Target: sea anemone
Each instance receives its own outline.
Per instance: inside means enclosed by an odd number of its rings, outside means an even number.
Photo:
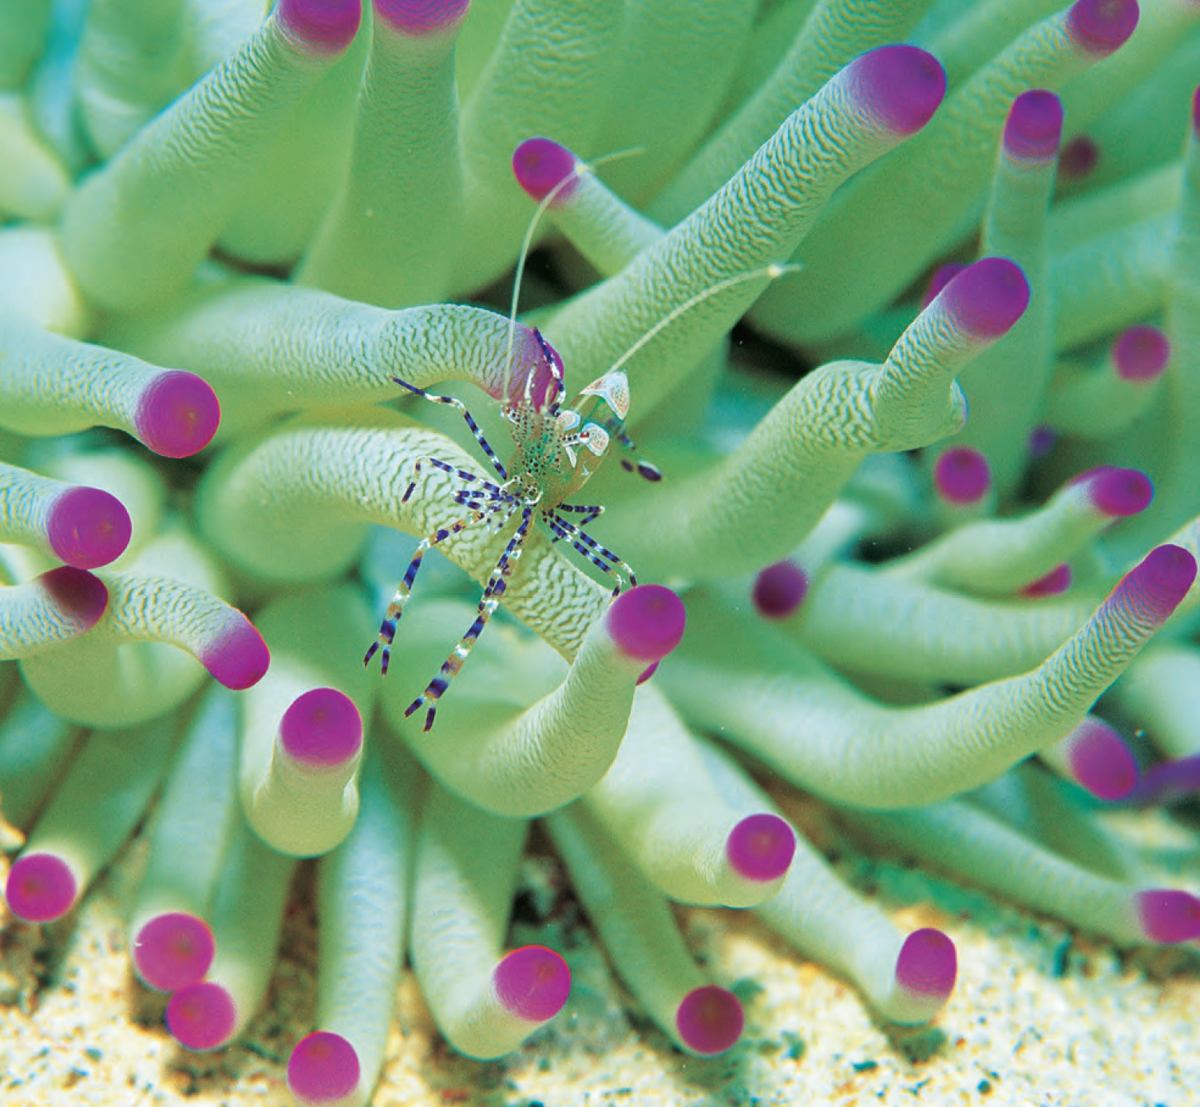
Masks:
[[[734,908],[760,950],[784,944],[848,982],[902,1053],[951,998],[973,914],[924,883],[874,902],[862,867],[916,861],[1121,948],[1184,944],[1200,937],[1195,833],[1160,810],[1197,789],[1200,403],[1200,93],[1188,104],[1200,40],[1200,3],[876,0],[476,0],[279,0],[274,6],[225,0],[0,2],[0,478],[0,801],[7,847],[4,992],[29,1011],[56,979],[33,959],[63,952],[77,908],[131,838],[129,858],[106,882],[124,912],[135,1018],[150,1025],[155,1061],[115,1078],[104,1095],[140,1097],[185,1072],[223,1096],[222,1059],[273,1046],[265,1073],[303,1105],[414,1102],[421,1079],[392,1037],[397,997],[415,984],[442,1041],[468,1059],[520,1056],[529,1035],[598,1034],[631,1018],[646,1045],[747,1102],[774,1094],[753,1059],[810,1030],[769,1024],[750,981],[704,949],[714,907]],[[7,1093],[41,1103],[90,1071],[9,1061]],[[315,996],[276,965],[284,927],[290,956],[316,963]],[[293,1022],[255,1024],[272,984]],[[596,1015],[612,988],[588,938],[601,946],[625,998]],[[1150,831],[1177,843],[1174,872],[1143,838]],[[293,922],[316,911],[316,955]],[[1146,956],[1108,974],[1142,981]]]

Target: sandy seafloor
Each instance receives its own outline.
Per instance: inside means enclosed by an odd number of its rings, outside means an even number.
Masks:
[[[545,857],[527,865],[527,916],[548,915],[544,925],[517,924],[512,942],[541,941],[560,947],[571,964],[575,984],[567,1009],[522,1050],[493,1064],[462,1060],[441,1042],[409,973],[402,979],[384,1075],[374,1105],[516,1107],[619,1104],[736,1105],[1104,1105],[1108,1107],[1186,1107],[1200,1102],[1200,956],[1195,949],[1125,951],[891,859],[877,860],[832,834],[839,873],[881,903],[903,927],[935,925],[948,931],[958,947],[960,980],[948,1005],[930,1028],[898,1029],[872,1019],[854,989],[788,950],[748,913],[696,909],[679,912],[690,946],[717,982],[735,989],[747,1008],[747,1030],[738,1048],[720,1059],[698,1060],[676,1052],[613,980],[569,896],[552,901],[558,871]],[[163,1001],[131,981],[120,903],[128,898],[143,857],[135,843],[72,917],[49,928],[23,926],[0,911],[0,1100],[3,1107],[290,1104],[284,1074],[291,1043],[314,1027],[316,943],[309,896],[312,869],[301,869],[288,911],[282,955],[264,1008],[239,1044],[207,1056],[179,1050],[162,1027]],[[1176,883],[1196,888],[1200,875],[1196,839],[1152,815],[1150,845],[1176,869]]]

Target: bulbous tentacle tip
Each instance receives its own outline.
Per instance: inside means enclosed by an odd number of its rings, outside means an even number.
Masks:
[[[1200,754],[1167,761],[1153,765],[1140,775],[1137,786],[1126,798],[1131,803],[1142,806],[1157,804],[1169,804],[1184,798],[1189,798],[1200,791]]]
[[[577,190],[578,178],[576,173],[577,159],[569,149],[548,138],[534,137],[524,141],[515,150],[512,159],[512,169],[518,184],[533,200],[540,202],[556,189],[558,190],[551,202],[552,207],[565,204]]]
[[[131,537],[132,525],[128,512],[120,500],[107,492],[89,487],[74,487],[64,492],[52,505],[47,526],[47,536],[54,553],[69,566],[81,569],[91,569],[110,563],[123,553]]]
[[[725,1052],[737,1043],[744,1028],[744,1012],[738,998],[727,989],[713,985],[706,985],[694,989],[683,998],[676,1012],[676,1026],[682,1040],[689,1049],[702,1056],[712,1056]]]
[[[967,267],[947,285],[938,299],[967,332],[980,340],[989,341],[1005,335],[1026,311],[1030,297],[1030,286],[1019,265],[1003,257],[986,257]]]
[[[180,1045],[194,1051],[208,1051],[220,1048],[230,1040],[234,1033],[237,1021],[236,1005],[229,991],[221,985],[211,981],[203,981],[178,989],[168,1002],[165,1018],[167,1029]]]
[[[941,930],[934,928],[921,928],[909,934],[902,945],[895,968],[895,978],[897,985],[910,994],[923,999],[945,1001],[953,991],[957,973],[957,954],[953,941]]]
[[[235,690],[243,690],[256,684],[268,670],[270,662],[269,650],[261,635],[241,612],[233,611],[226,625],[199,654],[198,658],[211,675],[225,687]]]
[[[45,572],[38,578],[43,588],[63,612],[78,623],[81,630],[88,630],[98,622],[106,609],[109,597],[107,588],[101,580],[86,570],[67,565]]]
[[[452,29],[465,15],[470,5],[470,0],[373,0],[373,8],[376,16],[403,33],[413,36],[429,35]]]
[[[1150,325],[1140,325],[1125,329],[1114,342],[1112,354],[1117,373],[1124,381],[1147,382],[1156,379],[1166,369],[1171,350],[1169,339],[1160,328]]]
[[[1089,477],[1088,495],[1091,502],[1097,509],[1116,518],[1131,516],[1145,510],[1152,501],[1154,493],[1153,484],[1141,470],[1103,467]]]
[[[1101,155],[1100,148],[1093,138],[1087,135],[1076,135],[1063,145],[1059,160],[1058,171],[1060,177],[1065,180],[1076,181],[1084,178],[1094,171],[1099,163]]]
[[[1200,86],[1198,86],[1193,93],[1192,110],[1192,124],[1193,134],[1200,139]]]
[[[180,458],[191,456],[207,446],[215,434],[220,421],[220,405],[215,393],[208,383],[195,374],[180,370],[169,370],[158,375],[142,393],[134,422],[138,437],[150,449],[161,456]]]
[[[955,277],[967,268],[966,263],[954,262],[949,262],[938,267],[930,277],[922,297],[921,305],[922,309],[928,306]]]
[[[917,47],[908,45],[890,45],[877,48],[861,55],[850,63],[848,69],[861,105],[883,128],[902,136],[911,135],[926,125],[944,98],[946,87],[946,75],[940,63],[933,55]]]
[[[1132,34],[1137,25],[1140,12],[1137,0],[1077,0],[1068,13],[1066,24],[1068,33],[1081,48],[1092,54],[1105,55],[1117,50]]]
[[[686,622],[686,614],[682,600],[671,590],[662,585],[641,585],[619,595],[610,606],[606,615],[606,626],[611,637],[619,650],[628,657],[643,661],[657,661],[671,652],[682,639]]]
[[[1022,598],[1033,599],[1044,598],[1062,594],[1069,589],[1073,581],[1073,574],[1070,565],[1062,562],[1048,573],[1024,586],[1017,591]]]
[[[1200,899],[1184,891],[1169,889],[1142,890],[1135,894],[1135,910],[1140,927],[1146,939],[1159,944],[1175,944],[1200,937]]]
[[[1188,592],[1196,576],[1197,568],[1195,558],[1187,549],[1171,544],[1165,544],[1155,548],[1120,581],[1109,600],[1131,609],[1141,616],[1155,623],[1165,621]]]
[[[1003,134],[1004,151],[1011,157],[1025,161],[1045,161],[1053,158],[1058,151],[1061,140],[1064,112],[1060,98],[1052,91],[1037,89],[1027,91],[1016,97],[1009,112]]]
[[[327,1031],[320,1031],[308,1034],[296,1044],[289,1058],[287,1069],[287,1078],[290,1091],[303,1107],[333,1107],[348,1100],[358,1087],[361,1076],[361,1067],[357,1052],[348,1040],[339,1034]]]
[[[990,466],[981,452],[971,447],[960,446],[946,449],[939,456],[934,467],[933,477],[935,486],[941,497],[952,504],[966,505],[978,502],[986,495],[991,486]]]
[[[358,754],[362,747],[363,727],[361,716],[355,704],[342,692],[334,688],[320,687],[301,694],[287,707],[280,725],[280,741],[285,751],[297,761],[314,768],[326,768],[344,764]]]
[[[173,992],[202,980],[210,968],[215,952],[215,945],[211,929],[205,921],[187,912],[171,912],[154,916],[141,927],[135,937],[131,954],[134,967],[140,979],[150,988],[162,992]]]
[[[1139,769],[1135,757],[1120,734],[1103,720],[1089,717],[1072,733],[1067,758],[1072,773],[1079,784],[1094,796],[1107,802],[1115,802],[1126,798],[1135,790],[1139,780]]]
[[[12,914],[25,922],[38,923],[50,922],[65,916],[74,905],[79,890],[74,876],[66,862],[56,854],[35,852],[21,856],[12,866],[5,885],[5,898]]]
[[[565,1004],[570,992],[571,976],[567,964],[559,954],[543,946],[529,945],[509,952],[494,969],[493,984],[499,1001],[509,1013],[530,1023],[542,1023],[554,1017]]]
[[[757,813],[741,819],[732,830],[726,842],[726,854],[730,864],[745,879],[765,883],[775,881],[786,874],[794,856],[796,845],[795,833],[790,825],[781,817],[772,813]]]
[[[751,592],[753,605],[759,614],[768,619],[784,619],[793,614],[803,602],[809,587],[809,578],[805,571],[789,559],[771,565],[760,571],[755,580]]]
[[[276,16],[282,28],[295,39],[310,49],[325,54],[336,54],[346,49],[356,36],[361,20],[361,0],[279,0],[276,10]]]

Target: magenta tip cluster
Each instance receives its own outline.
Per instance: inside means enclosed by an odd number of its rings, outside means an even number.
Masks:
[[[808,575],[792,561],[785,560],[769,566],[759,572],[752,587],[751,596],[755,608],[762,617],[772,619],[784,619],[791,615],[801,604],[806,596],[809,585]]]
[[[978,502],[986,495],[991,485],[990,467],[981,452],[971,447],[950,447],[939,455],[934,467],[933,478],[938,493],[948,502],[958,505],[968,505]]]
[[[551,203],[556,206],[566,203],[577,189],[576,157],[569,149],[550,139],[542,137],[534,137],[524,141],[515,150],[512,159],[512,169],[518,184],[534,200],[539,202],[562,184]]]
[[[1096,797],[1107,802],[1114,802],[1128,797],[1138,784],[1139,772],[1137,762],[1125,741],[1110,725],[1099,719],[1089,717],[1072,732],[1068,743],[1067,760],[1074,777],[1079,784]]]
[[[1195,939],[1200,936],[1200,899],[1184,891],[1167,889],[1144,890],[1135,894],[1135,908],[1142,931],[1148,940],[1161,944],[1174,944]]]
[[[1061,99],[1051,91],[1036,89],[1021,94],[1013,102],[1006,121],[1003,136],[1004,150],[1010,157],[1025,161],[1043,162],[1052,159],[1059,150],[1064,114]]]
[[[361,20],[361,0],[280,0],[275,12],[281,26],[296,39],[323,53],[333,54],[342,52],[356,36]]]
[[[966,332],[979,340],[990,341],[1006,334],[1025,312],[1030,298],[1030,287],[1021,268],[1014,262],[1002,257],[986,257],[969,266],[950,281],[938,300]]]
[[[907,992],[925,999],[945,999],[952,991],[956,980],[957,968],[956,949],[951,939],[943,932],[935,928],[921,928],[909,934],[903,944],[895,967],[895,979],[898,986]]]
[[[1077,0],[1067,15],[1067,31],[1080,47],[1090,53],[1103,55],[1116,51],[1130,36],[1136,27],[1139,16],[1138,0]]]
[[[468,10],[470,0],[373,0],[373,8],[376,16],[404,33],[413,36],[433,34],[451,29],[459,22]]]
[[[650,584],[639,586],[623,593],[614,600],[607,613],[606,622],[607,629],[618,649],[626,656],[643,661],[656,661],[667,655],[679,644],[684,632],[686,617],[683,603],[675,593],[663,586]]]
[[[199,654],[198,658],[213,677],[226,687],[235,690],[243,690],[256,684],[267,671],[270,661],[269,649],[256,628],[239,612],[233,611],[226,625]]]
[[[967,268],[966,263],[954,262],[949,262],[938,267],[930,277],[922,297],[921,304],[922,309],[928,306],[952,280]]]
[[[308,1035],[295,1045],[288,1062],[287,1077],[289,1088],[298,1101],[306,1107],[330,1107],[349,1097],[357,1089],[360,1078],[360,1065],[357,1053],[351,1043],[339,1034],[326,1031],[318,1031]]]
[[[1115,518],[1127,517],[1139,513],[1149,506],[1154,494],[1153,484],[1141,470],[1101,466],[1080,475],[1076,480],[1088,482],[1088,498],[1096,509]]]
[[[81,569],[95,568],[112,562],[125,550],[131,537],[132,525],[127,510],[117,498],[102,490],[81,486],[68,489],[53,503],[47,525],[47,537],[54,554],[68,565]]]
[[[860,105],[885,129],[904,137],[923,128],[941,103],[946,91],[946,75],[941,65],[933,55],[915,46],[903,45],[882,46],[859,56],[848,67]]]
[[[172,992],[203,980],[213,960],[215,945],[211,930],[205,921],[187,912],[170,912],[154,916],[140,928],[133,942],[132,959],[139,977],[148,987],[163,992]]]
[[[280,740],[284,750],[297,761],[316,768],[330,767],[342,764],[357,755],[362,746],[363,726],[358,709],[348,696],[336,689],[324,687],[310,690],[297,697],[287,709],[280,724]]]
[[[68,913],[74,905],[78,892],[76,880],[66,862],[56,854],[38,852],[24,855],[15,862],[9,872],[5,888],[5,896],[10,910],[17,917],[27,922],[43,923],[56,920]]]
[[[1136,382],[1146,382],[1156,379],[1165,369],[1170,356],[1170,343],[1163,330],[1151,325],[1141,325],[1128,328],[1120,334],[1113,345],[1112,356],[1118,375],[1124,380]]]
[[[1066,563],[1060,563],[1042,577],[1027,584],[1018,591],[1019,596],[1031,599],[1042,598],[1062,594],[1072,585],[1073,575],[1070,565]]]
[[[740,1002],[733,993],[719,986],[707,985],[694,989],[683,998],[676,1012],[676,1026],[682,1040],[695,1053],[706,1056],[719,1054],[729,1049],[740,1039],[744,1026],[744,1013]]]
[[[1141,562],[1126,574],[1112,594],[1111,600],[1133,608],[1157,623],[1166,620],[1187,593],[1195,579],[1197,568],[1195,558],[1187,549],[1171,544],[1164,544],[1152,549]]]
[[[147,447],[159,455],[172,458],[181,458],[193,455],[209,444],[216,432],[220,421],[220,407],[216,395],[207,382],[195,374],[179,370],[169,370],[157,375],[141,395],[134,422],[138,436]]]
[[[61,610],[76,621],[82,630],[90,629],[103,615],[108,603],[108,590],[101,580],[86,570],[68,566],[63,566],[46,572],[37,577],[43,588]]]
[[[570,993],[571,979],[570,971],[562,957],[553,950],[537,945],[528,945],[508,953],[496,967],[493,973],[493,984],[500,1003],[511,1014],[528,1022],[541,1023],[553,1017],[562,1009]]]
[[[197,1051],[207,1051],[219,1048],[228,1042],[235,1032],[237,1019],[235,1003],[227,989],[211,980],[188,985],[176,991],[169,1000],[166,1011],[166,1024],[169,1032],[183,1047]]]
[[[761,882],[772,882],[785,875],[795,854],[796,842],[794,830],[783,818],[771,813],[757,813],[741,819],[730,833],[726,843],[726,854],[730,864],[744,879]]]

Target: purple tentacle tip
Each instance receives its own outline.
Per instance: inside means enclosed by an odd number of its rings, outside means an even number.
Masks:
[[[638,677],[636,683],[639,686],[647,681],[651,678],[658,667],[660,661],[653,661]]]
[[[232,997],[226,988],[214,982],[206,981],[185,986],[176,991],[168,1002],[165,1019],[168,1031],[185,1048],[196,1051],[207,1051],[219,1048],[227,1043],[234,1033],[237,1020],[236,1007]]]
[[[1137,762],[1125,741],[1109,724],[1100,719],[1088,717],[1067,738],[1067,760],[1074,778],[1082,787],[1101,800],[1112,802],[1128,797],[1138,784],[1139,772]]]
[[[532,377],[529,387],[530,402],[535,410],[542,410],[556,396],[557,382],[563,379],[564,368],[560,355],[536,329],[517,325],[512,358],[512,371],[506,394],[501,394],[502,379],[498,378],[495,390],[488,393],[509,407],[524,405],[527,381]]]
[[[1013,102],[1006,121],[1003,136],[1003,144],[1006,154],[1017,160],[1042,162],[1052,159],[1058,151],[1061,138],[1064,113],[1061,99],[1053,92],[1037,89],[1020,94]]]
[[[132,960],[138,976],[148,987],[163,992],[172,992],[202,980],[211,965],[215,950],[213,935],[207,922],[187,912],[172,912],[154,916],[140,928],[133,943]]]
[[[554,951],[542,946],[528,945],[512,951],[502,959],[493,972],[493,984],[500,1003],[511,1014],[531,1023],[542,1023],[554,1017],[561,1009],[569,996],[571,983],[570,971],[562,957]]]
[[[234,610],[223,628],[199,654],[198,658],[211,675],[225,687],[235,690],[243,690],[256,684],[267,671],[270,661],[269,650],[258,631],[241,612]]]
[[[1136,787],[1127,799],[1139,805],[1168,804],[1200,792],[1200,754],[1159,763],[1150,767],[1142,774]]]
[[[809,586],[808,575],[793,562],[785,560],[766,567],[756,577],[751,594],[752,601],[759,614],[768,619],[784,619],[791,615],[803,602]]]
[[[1156,379],[1165,369],[1170,356],[1170,342],[1162,330],[1149,324],[1127,328],[1115,341],[1112,351],[1112,357],[1118,375],[1125,381],[1146,382]]]
[[[1030,287],[1020,267],[1010,260],[999,257],[986,257],[972,264],[950,282],[938,300],[970,335],[984,341],[994,340],[1007,333],[1026,311],[1030,297]]]
[[[101,580],[86,570],[68,566],[63,566],[43,573],[38,579],[42,586],[63,613],[77,622],[81,630],[91,629],[104,613],[108,600],[107,588]]]
[[[376,15],[404,33],[415,36],[433,34],[453,28],[467,12],[471,0],[373,0],[373,7]]]
[[[345,763],[358,754],[362,746],[363,728],[361,717],[356,706],[343,692],[322,686],[299,695],[287,709],[280,724],[280,741],[285,751],[298,761],[315,768],[331,767]]]
[[[127,510],[117,498],[101,490],[88,487],[72,487],[57,498],[51,509],[47,526],[47,538],[56,556],[70,566],[82,569],[90,569],[111,563],[124,551],[130,539],[132,527]]]
[[[922,309],[928,306],[952,280],[967,268],[966,263],[948,262],[938,267],[931,276],[922,297],[921,304]]]
[[[1100,149],[1095,140],[1086,135],[1078,135],[1068,141],[1064,146],[1060,155],[1058,168],[1060,177],[1071,180],[1079,180],[1094,171],[1100,160]]]
[[[1200,937],[1200,899],[1184,891],[1157,889],[1141,891],[1135,894],[1135,909],[1144,935],[1148,940],[1161,944],[1175,944]]]
[[[733,868],[745,879],[764,883],[774,881],[785,875],[791,863],[796,847],[795,832],[785,820],[773,813],[758,813],[739,820],[726,841],[726,855]]]
[[[358,1055],[351,1043],[339,1034],[326,1031],[319,1031],[307,1035],[296,1044],[289,1058],[287,1069],[288,1086],[294,1097],[305,1107],[329,1107],[347,1099],[358,1087],[361,1071]]]
[[[305,45],[322,53],[331,54],[339,53],[348,47],[356,35],[361,21],[361,0],[280,0],[275,11],[280,25],[292,36]]]
[[[137,435],[148,448],[161,456],[180,458],[191,456],[206,447],[215,435],[220,419],[220,407],[216,395],[206,381],[195,374],[179,370],[169,370],[156,376],[141,395],[134,421]]]
[[[1051,427],[1043,424],[1034,427],[1030,432],[1027,442],[1027,451],[1031,458],[1037,459],[1047,455],[1053,448],[1057,442],[1058,438],[1057,432]]]
[[[535,137],[522,142],[515,150],[512,159],[513,173],[520,187],[534,200],[539,202],[557,188],[552,206],[564,205],[577,190],[576,156],[567,148],[549,138]]]
[[[1192,113],[1192,122],[1193,134],[1200,138],[1200,86],[1193,92]]]
[[[36,852],[21,856],[12,866],[6,882],[5,897],[12,914],[24,921],[40,923],[57,920],[69,912],[74,904],[79,890],[75,878],[66,862],[56,854]]]
[[[620,652],[629,657],[641,661],[657,661],[668,654],[679,644],[684,632],[686,617],[683,603],[675,593],[663,586],[650,584],[639,586],[623,593],[614,600],[606,615],[606,623],[609,634]]]
[[[706,985],[694,989],[685,996],[677,1009],[676,1026],[681,1038],[687,1047],[697,1054],[711,1056],[725,1052],[737,1043],[744,1028],[744,1012],[738,999],[732,992],[718,986]]]
[[[863,109],[884,129],[906,137],[923,128],[941,103],[946,91],[946,77],[943,68],[934,56],[917,47],[906,45],[891,45],[877,48],[854,59],[844,72],[852,80],[856,98]]]
[[[1073,578],[1071,567],[1066,563],[1061,563],[1045,575],[1019,589],[1018,594],[1023,597],[1033,599],[1058,595],[1066,591],[1071,585]]]
[[[1091,503],[1097,510],[1116,518],[1131,516],[1145,510],[1153,499],[1154,489],[1148,477],[1139,470],[1102,466],[1080,475],[1076,480],[1085,480],[1088,484],[1088,496]]]
[[[941,453],[935,464],[933,476],[936,488],[942,497],[951,503],[965,505],[977,502],[988,492],[991,482],[990,469],[986,460],[980,452],[970,447],[951,447]]]
[[[903,944],[895,967],[895,980],[899,987],[924,999],[937,999],[943,1002],[953,990],[957,972],[957,958],[954,943],[945,933],[935,928],[921,928],[909,934]]]
[[[1195,558],[1187,549],[1171,544],[1164,544],[1151,550],[1142,561],[1122,578],[1106,603],[1116,603],[1133,610],[1138,617],[1157,624],[1165,621],[1188,592],[1195,578],[1197,569]]]
[[[1077,0],[1068,13],[1066,24],[1067,32],[1083,50],[1093,54],[1105,55],[1117,50],[1130,36],[1136,27],[1139,16],[1139,7],[1136,0]]]

